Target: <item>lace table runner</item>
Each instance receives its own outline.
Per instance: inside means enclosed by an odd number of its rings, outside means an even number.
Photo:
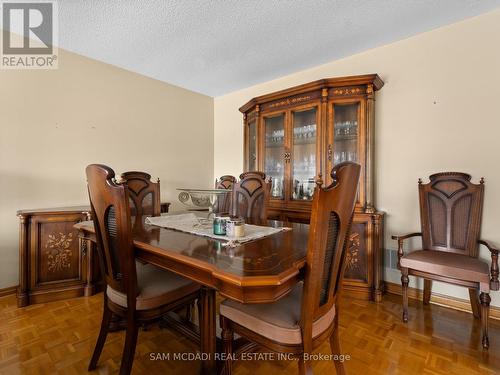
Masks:
[[[165,216],[149,217],[146,218],[146,223],[152,225],[180,231],[197,235],[222,240],[228,241],[232,243],[244,243],[275,234],[285,230],[291,230],[291,228],[282,227],[278,228],[245,224],[245,236],[241,237],[231,237],[224,235],[217,235],[213,233],[213,225],[212,220],[203,219],[198,217],[193,213],[187,213],[185,214],[170,215]]]

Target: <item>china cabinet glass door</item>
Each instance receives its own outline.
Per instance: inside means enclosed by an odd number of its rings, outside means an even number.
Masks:
[[[270,117],[264,117],[264,131],[265,135],[264,154],[264,171],[266,175],[272,179],[271,197],[273,199],[284,199],[284,193],[285,187],[284,183],[285,171],[285,114],[281,113]]]
[[[358,156],[359,118],[359,103],[352,103],[348,104],[333,104],[334,122],[333,137],[334,141],[333,152],[333,165],[346,161],[358,162],[359,154]],[[328,151],[331,156],[332,149],[328,150]]]
[[[249,121],[247,127],[248,127],[247,132],[248,132],[247,139],[248,144],[247,145],[247,164],[248,162],[247,169],[249,171],[254,171],[258,169],[256,160],[257,150],[257,124],[256,120],[251,120],[253,121]]]
[[[312,200],[315,185],[316,167],[317,123],[317,108],[311,108],[306,110],[292,112],[292,125],[293,137],[291,142],[293,146],[292,159],[291,184],[291,200]]]
[[[364,132],[361,122],[360,116],[362,103],[358,101],[354,102],[335,102],[331,104],[330,111],[331,118],[329,122],[330,126],[328,130],[327,163],[326,180],[328,184],[332,183],[329,171],[336,165],[346,161],[350,161],[363,164],[365,161],[363,157],[362,139]],[[358,192],[358,203],[360,198],[361,188]]]

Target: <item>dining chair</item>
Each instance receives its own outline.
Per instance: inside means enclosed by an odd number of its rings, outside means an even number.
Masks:
[[[403,303],[403,321],[408,322],[408,293],[409,275],[424,278],[423,304],[428,304],[431,296],[432,280],[444,282],[469,288],[469,296],[474,317],[482,319],[482,345],[486,350],[489,346],[488,331],[488,322],[490,298],[489,294],[490,290],[499,290],[498,250],[485,241],[479,239],[481,223],[484,189],[484,179],[480,180],[479,184],[472,184],[470,175],[457,172],[444,172],[431,175],[429,183],[423,184],[420,178],[418,182],[420,209],[421,232],[413,233],[401,236],[392,236],[398,243],[398,267],[401,271]],[[417,236],[422,238],[422,248],[405,254],[403,247],[404,240]],[[483,245],[490,251],[492,260],[490,268],[487,262],[478,259],[479,245]]]
[[[267,221],[268,210],[271,188],[271,181],[266,181],[266,177],[265,173],[257,171],[252,171],[248,172],[244,172],[239,176],[240,180],[233,184],[232,193],[231,209],[230,212],[232,215],[242,217],[251,222],[257,223]]]
[[[100,331],[88,369],[90,371],[95,369],[106,339],[112,313],[126,319],[126,335],[119,374],[130,374],[137,340],[139,324],[158,319],[167,312],[191,304],[198,296],[200,286],[187,279],[149,264],[143,264],[136,262],[132,235],[128,186],[115,181],[115,172],[105,165],[91,164],[86,169],[87,181],[93,221],[95,228],[100,262],[105,284],[103,314]]]
[[[335,166],[331,173],[333,181],[329,187],[322,188],[321,175],[317,180],[313,198],[306,260],[304,281],[297,284],[289,294],[275,302],[264,304],[245,304],[230,300],[223,301],[220,306],[220,322],[222,329],[223,350],[225,354],[224,373],[228,375],[232,373],[232,344],[235,333],[269,350],[281,353],[289,353],[298,357],[299,374],[312,374],[310,355],[323,341],[329,338],[333,355],[341,355],[338,331],[338,319],[339,315],[337,300],[341,288],[345,264],[346,247],[350,246],[349,236],[355,204],[360,171],[360,165],[350,162],[345,162]],[[343,362],[335,359],[334,364],[338,374],[344,374]]]
[[[129,171],[121,174],[121,182],[127,184],[129,196],[131,213],[132,216],[160,216],[161,209],[160,186],[160,181],[158,178],[156,183],[151,181],[151,175],[147,173],[138,171]]]
[[[215,189],[223,189],[228,190],[228,193],[217,198],[217,202],[214,209],[213,213],[229,213],[231,208],[232,190],[234,184],[238,180],[233,176],[229,175],[225,175],[220,177],[220,179],[215,179]]]
[[[241,180],[249,176],[254,175],[260,176],[262,179],[266,181],[268,192],[269,190],[269,194],[271,194],[272,186],[272,181],[271,177],[270,177],[266,179],[266,175],[264,172],[258,171],[246,171],[248,172],[244,172],[239,175],[240,180]]]
[[[156,182],[151,181],[151,175],[145,172],[138,171],[123,172],[120,176],[120,183],[126,183],[128,190],[129,202],[131,213],[131,220],[134,231],[144,230],[143,225],[143,217],[148,216],[161,216],[160,182],[159,177]],[[194,304],[186,307],[185,319],[191,320],[192,312]],[[121,321],[116,322],[116,317],[112,317],[113,327],[113,331],[116,324],[120,328],[125,323]],[[142,325],[143,330],[148,330],[148,324],[144,323]],[[138,259],[138,263],[146,264],[147,262]],[[162,328],[165,325],[161,324]]]

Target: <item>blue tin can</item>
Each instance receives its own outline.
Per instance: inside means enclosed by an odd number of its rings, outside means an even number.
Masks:
[[[226,225],[227,221],[226,217],[219,216],[215,216],[213,223],[213,233],[216,235],[226,235]]]

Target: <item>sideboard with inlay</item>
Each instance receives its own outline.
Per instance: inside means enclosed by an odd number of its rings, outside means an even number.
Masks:
[[[101,281],[100,269],[97,254],[94,254],[88,241],[79,239],[78,232],[73,227],[76,223],[91,219],[90,211],[88,206],[29,210],[20,210],[17,214],[20,221],[20,231],[19,254],[20,258],[19,283],[17,294],[18,307],[21,307],[36,303],[40,303],[81,296],[88,296],[100,291]]]
[[[19,307],[63,299],[92,295],[102,290],[102,280],[98,256],[93,244],[78,237],[78,231],[74,229],[75,224],[82,221],[91,220],[90,206],[69,207],[27,210],[21,210],[16,213],[20,221],[19,258],[19,285],[17,291],[17,302]],[[161,212],[168,212],[170,203],[165,202],[161,204]]]

